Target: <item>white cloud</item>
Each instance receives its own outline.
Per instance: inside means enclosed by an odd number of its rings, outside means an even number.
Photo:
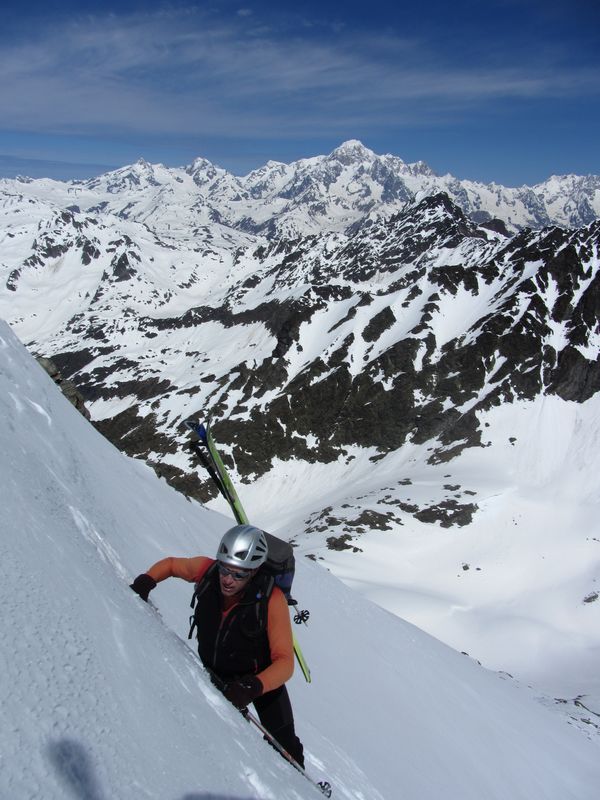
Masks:
[[[59,132],[107,131],[227,135],[243,129],[246,135],[272,137],[275,126],[279,133],[333,132],[352,125],[394,122],[399,125],[456,113],[506,99],[561,96],[579,92],[596,92],[599,84],[597,72],[560,71],[553,65],[516,65],[504,68],[443,63],[426,44],[391,35],[372,37],[347,33],[328,37],[291,35],[264,28],[249,29],[246,23],[251,9],[239,8],[237,18],[226,21],[199,12],[171,10],[142,15],[94,17],[79,20],[27,42],[16,43],[0,52],[0,103],[6,128]]]

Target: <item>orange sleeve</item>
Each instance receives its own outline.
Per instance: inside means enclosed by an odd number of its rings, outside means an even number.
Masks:
[[[189,558],[166,557],[155,564],[146,571],[157,583],[171,577],[176,577],[181,578],[190,582],[196,582],[202,577],[215,560],[201,556],[197,557]]]
[[[280,687],[292,676],[294,669],[294,660],[293,641],[290,617],[287,602],[283,593],[279,588],[275,586],[269,600],[268,609],[268,619],[267,630],[269,642],[271,659],[271,665],[257,675],[263,685],[264,693]]]

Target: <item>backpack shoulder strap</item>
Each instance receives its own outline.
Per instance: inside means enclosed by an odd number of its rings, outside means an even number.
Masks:
[[[256,585],[256,599],[259,603],[264,600],[268,601],[276,584],[276,580],[273,575],[265,571],[260,575]]]
[[[211,580],[216,571],[219,563],[215,561],[208,569],[195,585],[194,590],[190,604],[191,609],[195,609],[197,601],[211,585]],[[188,635],[188,639],[191,639],[194,631],[197,625],[196,615],[194,612],[190,617],[190,629]]]
[[[243,603],[250,612],[250,619],[254,620],[250,626],[244,625],[247,635],[254,637],[260,636],[266,630],[268,621],[268,606],[270,597],[275,586],[275,577],[266,571],[261,571],[251,583],[244,599]],[[250,631],[251,626],[252,634]]]

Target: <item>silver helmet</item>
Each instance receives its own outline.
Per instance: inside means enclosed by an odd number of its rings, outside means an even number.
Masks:
[[[235,526],[227,531],[222,538],[217,551],[217,561],[245,569],[256,569],[267,561],[268,547],[265,535],[263,531],[251,525],[243,524]]]

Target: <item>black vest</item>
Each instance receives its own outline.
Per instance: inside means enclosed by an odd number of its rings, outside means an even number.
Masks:
[[[215,562],[196,585],[191,605],[195,607],[190,637],[195,626],[197,630],[198,653],[205,667],[222,678],[258,673],[271,664],[267,625],[268,603],[273,587],[273,578],[259,571],[247,586],[240,600],[222,620],[223,600],[220,588],[218,566]]]

